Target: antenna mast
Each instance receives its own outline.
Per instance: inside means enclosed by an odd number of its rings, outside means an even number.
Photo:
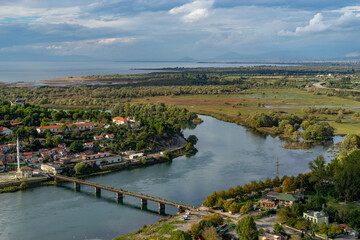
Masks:
[[[276,160],[276,177],[279,177],[279,162],[277,157]]]

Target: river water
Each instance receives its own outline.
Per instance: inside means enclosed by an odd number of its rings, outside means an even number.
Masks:
[[[275,176],[275,162],[277,157],[280,164],[280,175],[294,175],[308,171],[308,162],[314,159],[321,154],[328,156],[327,150],[329,146],[318,146],[312,149],[312,153],[307,153],[308,150],[287,150],[279,147],[285,143],[277,138],[255,134],[245,128],[232,123],[223,122],[207,116],[201,116],[204,122],[192,130],[184,130],[185,137],[194,133],[199,140],[196,146],[199,151],[196,155],[190,158],[180,157],[170,162],[137,169],[127,170],[100,176],[88,178],[87,180],[111,186],[130,190],[198,206],[203,202],[205,197],[212,192],[248,183],[252,180],[261,180]],[[125,196],[123,203],[115,203],[115,194],[103,191],[100,197],[95,197],[92,188],[83,185],[80,192],[75,192],[71,184],[67,183],[60,186],[52,186],[40,187],[12,193],[0,194],[0,240],[35,240],[50,239],[54,240],[75,239],[110,239],[136,231],[144,225],[154,223],[162,217],[156,214],[157,208],[156,203],[148,202],[148,210],[140,210],[140,200]],[[175,208],[166,206],[166,214],[172,214],[176,212]],[[334,142],[342,141],[342,137],[335,137]]]

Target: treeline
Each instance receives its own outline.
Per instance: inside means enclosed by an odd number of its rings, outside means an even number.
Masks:
[[[245,122],[249,127],[257,129],[262,128],[272,128],[272,132],[277,134],[279,133],[283,133],[296,139],[297,139],[301,136],[304,140],[316,140],[314,141],[330,140],[334,135],[334,129],[326,122],[317,122],[316,118],[310,115],[304,116],[308,118],[301,118],[297,115],[275,112],[270,112],[269,114],[257,112],[254,112],[249,115]],[[299,131],[300,127],[303,129],[303,132]]]
[[[262,66],[240,67],[233,67],[211,68],[170,68],[160,69],[158,70],[179,71],[185,73],[211,73],[234,74],[259,75],[313,75],[333,73],[344,74],[353,74],[360,71],[360,66],[338,65],[317,65],[304,65],[282,66]]]
[[[352,113],[352,110],[347,108],[346,109],[339,107],[330,108],[326,107],[308,107],[300,109],[303,110],[301,111],[307,114],[323,114],[336,115],[348,114]]]
[[[350,77],[344,77],[338,80],[330,80],[326,81],[325,86],[331,88],[336,88],[349,89],[355,86],[352,84],[351,79]]]

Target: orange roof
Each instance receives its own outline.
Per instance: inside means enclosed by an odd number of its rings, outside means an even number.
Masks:
[[[0,127],[0,132],[2,132],[6,130],[8,130],[8,128],[4,127]]]
[[[90,143],[85,143],[85,145],[93,145],[93,142],[88,142]]]
[[[126,122],[130,121],[126,118],[120,117],[116,117],[114,118],[113,119],[113,120]]]
[[[53,125],[49,126],[43,126],[36,128],[39,129],[51,129],[60,128],[63,126],[61,125]]]
[[[60,128],[64,125],[52,125],[50,126],[43,126],[36,128],[39,129],[49,129]],[[90,123],[75,123],[74,125],[78,127],[85,126],[94,126],[94,124]],[[68,124],[65,126],[70,127],[74,124]]]
[[[0,156],[5,156],[5,154],[1,153],[0,152]]]
[[[104,136],[99,135],[101,136],[93,136],[96,138],[102,138]]]
[[[33,170],[33,168],[26,166],[19,168],[22,170]]]
[[[107,136],[114,136],[114,134],[107,134]]]

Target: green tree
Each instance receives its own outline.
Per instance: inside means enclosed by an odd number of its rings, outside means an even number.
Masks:
[[[206,228],[202,231],[202,235],[204,239],[205,240],[220,240],[222,239],[219,235],[214,227],[208,227],[210,228]]]
[[[239,238],[239,240],[256,240],[258,237],[258,233],[255,221],[254,221],[253,217],[249,216],[241,220],[241,222],[236,226],[235,231]]]
[[[321,155],[320,155],[313,161],[309,162],[309,167],[311,171],[310,182],[315,183],[316,186],[320,187],[320,189],[324,189],[325,185],[325,182],[327,178],[327,175],[325,161],[324,157]]]
[[[283,191],[286,192],[292,192],[296,190],[296,180],[294,176],[290,177],[288,177],[283,181],[282,185],[283,187]]]
[[[25,183],[27,182],[22,182],[19,187],[21,191],[22,190],[27,190],[25,189],[29,186]]]
[[[350,150],[360,147],[360,137],[357,135],[353,134],[349,134],[345,136],[341,144],[341,146],[343,149]]]
[[[70,151],[73,153],[77,153],[83,151],[83,144],[81,142],[75,141],[71,143],[70,146]]]
[[[77,163],[74,167],[75,173],[78,175],[80,175],[84,173],[85,171],[85,164],[82,162]]]
[[[283,235],[286,234],[283,227],[279,223],[275,223],[274,228],[274,233],[279,233]]]

